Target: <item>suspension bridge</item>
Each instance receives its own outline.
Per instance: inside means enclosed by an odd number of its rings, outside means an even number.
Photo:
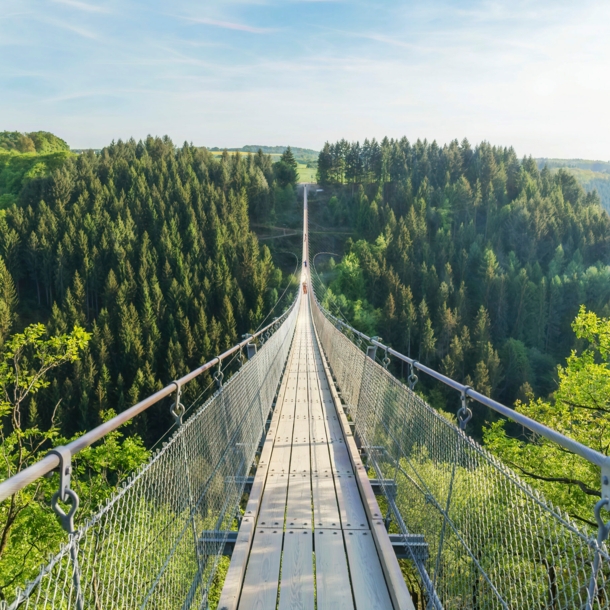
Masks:
[[[604,519],[610,506],[610,458],[557,433],[362,334],[324,310],[316,298],[309,265],[303,263],[297,297],[284,315],[231,349],[66,446],[55,448],[42,460],[0,484],[0,501],[47,475],[58,473],[58,490],[51,503],[67,533],[65,543],[25,588],[0,605],[2,609],[208,608],[221,556],[232,556],[217,607],[222,610],[329,609],[383,610],[438,609],[610,609],[610,557],[606,543],[610,526]],[[472,415],[467,401],[476,400],[596,465],[600,471],[600,500],[592,509],[598,532],[584,531],[464,432]],[[74,516],[80,502],[70,483],[74,455],[168,396],[176,429],[169,441],[84,523],[75,529]],[[412,390],[422,372],[460,392],[462,403],[457,426],[442,417]],[[182,396],[184,386],[207,371],[214,373],[218,391],[186,419]],[[410,368],[406,386],[386,370],[390,357],[400,359]],[[242,353],[248,354],[239,371],[223,383],[223,362]],[[307,192],[304,188],[303,262],[309,260]]]

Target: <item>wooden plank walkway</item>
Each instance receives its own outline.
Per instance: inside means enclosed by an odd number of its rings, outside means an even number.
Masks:
[[[355,444],[319,347],[311,315],[309,298],[303,297],[301,301],[295,334],[286,369],[259,462],[254,482],[218,608],[222,610],[330,609],[335,610],[411,610],[413,606],[383,524],[378,506],[358,454]]]

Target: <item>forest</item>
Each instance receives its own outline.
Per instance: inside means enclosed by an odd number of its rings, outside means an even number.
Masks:
[[[323,292],[323,305],[369,335],[380,335],[388,345],[501,402],[510,405],[604,453],[609,439],[606,431],[593,436],[594,423],[608,420],[605,374],[608,356],[604,340],[610,330],[610,218],[595,193],[587,193],[566,170],[539,169],[533,158],[518,159],[513,148],[497,148],[485,142],[473,147],[466,140],[442,146],[425,141],[388,140],[326,144],[318,157],[318,181],[324,188],[323,198],[312,208],[311,219],[349,232],[340,261],[319,256],[314,267],[328,289]],[[475,417],[468,431],[542,488],[551,499],[582,521],[592,523],[591,497],[599,496],[597,471],[496,418],[491,411],[473,404]],[[429,402],[442,411],[456,412],[458,395],[422,378],[419,384]],[[407,372],[398,368],[393,372],[404,378]]]
[[[148,138],[144,141],[114,142],[97,154],[91,151],[76,155],[64,151],[45,154],[11,149],[2,176],[13,170],[15,202],[0,212],[0,411],[2,422],[2,480],[33,462],[50,448],[92,428],[226,350],[266,321],[276,305],[278,316],[291,298],[292,279],[274,265],[269,248],[259,244],[249,220],[272,220],[277,210],[295,203],[296,162],[289,149],[275,163],[265,154],[215,154],[186,144],[178,149],[169,138]],[[33,576],[48,552],[55,550],[63,535],[58,523],[48,512],[53,485],[44,479],[35,489],[24,491],[0,508],[0,598]],[[113,433],[102,443],[80,454],[77,460],[79,494],[85,501],[78,519],[85,519],[147,455],[173,424],[167,402],[153,406],[124,430]],[[183,401],[188,406],[200,404],[210,393],[213,378],[206,373],[186,386]],[[15,171],[50,155],[62,155],[56,166],[37,173]]]
[[[268,247],[260,247],[249,227],[250,215],[256,219],[273,214],[276,192],[292,185],[293,175],[286,171],[283,162],[272,164],[268,155],[224,155],[217,157],[187,145],[177,150],[169,139],[148,138],[145,142],[119,142],[106,147],[99,156],[89,152],[69,159],[48,177],[31,180],[23,187],[18,204],[7,209],[0,219],[0,251],[17,290],[16,329],[30,321],[46,321],[51,334],[62,334],[79,325],[91,333],[92,338],[80,364],[53,377],[51,391],[36,404],[37,416],[46,425],[60,395],[62,431],[68,434],[92,428],[100,422],[100,413],[111,406],[119,411],[232,346],[244,332],[256,328],[278,298],[278,290],[284,283],[281,271],[273,265]],[[139,432],[149,441],[167,425],[168,419],[153,412],[139,421]]]
[[[70,150],[69,146],[64,140],[49,132],[42,131],[26,133],[4,131],[0,133],[0,150],[17,152],[22,153],[30,153],[47,154],[57,152],[65,152]]]
[[[591,191],[595,190],[599,196],[602,205],[610,214],[610,162],[582,160],[583,159],[556,159],[541,158],[536,159],[539,169],[543,169],[546,166],[552,171],[563,169],[575,177],[576,179],[586,191]]]
[[[567,357],[575,341],[570,326],[582,302],[600,315],[610,314],[610,219],[594,194],[587,194],[567,172],[539,171],[533,159],[518,160],[514,150],[496,148],[484,143],[472,149],[467,141],[440,147],[434,143],[384,140],[381,144],[366,141],[363,146],[341,142],[323,147],[318,164],[319,181],[333,191],[324,212],[327,223],[355,228],[357,236],[346,243],[346,256],[336,270],[327,301],[347,314],[362,330],[388,338],[392,346],[462,381],[470,381],[477,389],[510,404],[528,392],[546,396],[553,390],[555,367]]]
[[[65,141],[48,132],[34,132],[25,134],[17,132],[5,132],[0,132],[0,210],[16,203],[22,188],[27,181],[31,179],[47,176],[54,170],[62,166],[66,159],[73,155]]]
[[[250,223],[280,223],[296,218],[295,193],[298,163],[289,147],[276,162],[261,150],[254,154],[218,154],[187,144],[177,148],[168,137],[114,142],[99,152],[72,153],[63,148],[23,144],[23,134],[7,135],[0,156],[0,197],[5,197],[0,217],[0,357],[3,479],[29,464],[53,445],[60,444],[93,427],[213,357],[262,324],[292,279],[281,271],[268,246],[259,244]],[[387,344],[602,451],[610,439],[605,431],[593,439],[589,430],[605,415],[610,303],[610,219],[594,193],[588,193],[564,170],[539,169],[533,158],[518,159],[514,150],[455,141],[447,145],[386,139],[380,142],[326,144],[318,157],[318,180],[324,191],[310,201],[312,255],[324,249],[327,234],[336,234],[343,245],[338,257],[317,257],[312,269],[328,287],[321,294],[326,307],[369,335],[380,335]],[[596,495],[598,472],[497,420],[490,412],[473,406],[476,415],[468,432],[525,476],[535,474],[548,497],[582,522],[591,525],[591,497]],[[164,402],[77,457],[75,484],[84,502],[78,517],[84,520],[149,454],[173,422]],[[41,561],[63,536],[48,507],[54,484],[46,480],[0,507],[0,598],[35,574]],[[451,418],[458,397],[421,378],[418,388],[430,403]],[[208,374],[186,386],[184,404],[199,404],[213,380]],[[16,363],[32,373],[22,381],[34,389],[11,398]],[[392,364],[394,374],[404,378],[406,372]],[[595,395],[582,389],[594,381]],[[289,289],[281,308],[291,299]]]

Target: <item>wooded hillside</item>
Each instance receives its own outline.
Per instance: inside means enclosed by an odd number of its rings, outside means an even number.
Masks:
[[[67,332],[76,324],[92,332],[92,339],[81,361],[54,376],[51,387],[29,409],[28,417],[45,429],[57,402],[61,399],[58,421],[66,435],[100,424],[100,413],[110,407],[120,411],[234,344],[242,333],[256,328],[278,297],[283,273],[274,267],[268,248],[260,247],[249,227],[249,211],[256,219],[273,213],[276,178],[270,158],[264,155],[225,155],[214,157],[205,151],[186,145],[177,150],[169,139],[149,138],[144,142],[113,143],[98,155],[87,153],[68,159],[48,177],[30,179],[20,191],[18,204],[8,208],[0,219],[0,252],[19,292],[15,330],[30,321],[47,320],[51,334]],[[136,420],[137,431],[149,442],[167,429],[170,419],[164,405]],[[189,385],[185,403],[197,394],[197,382]]]
[[[317,219],[332,225],[353,227],[358,237],[347,242],[345,259],[327,278],[331,285],[325,303],[335,312],[340,311],[362,330],[382,336],[390,345],[509,404],[531,392],[544,397],[556,388],[556,366],[568,356],[575,340],[571,325],[581,303],[603,316],[610,314],[610,219],[595,194],[587,194],[567,171],[539,170],[533,158],[519,160],[513,148],[498,148],[484,142],[474,148],[465,140],[442,147],[425,141],[413,143],[403,140],[365,141],[363,145],[342,141],[324,146],[318,161],[319,181],[332,195]]]

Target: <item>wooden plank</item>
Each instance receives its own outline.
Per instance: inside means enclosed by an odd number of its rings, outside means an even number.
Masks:
[[[359,492],[356,480],[353,474],[335,474],[334,479],[338,505],[343,529],[369,529],[369,525]]]
[[[334,472],[344,474],[350,474],[352,471],[352,466],[350,458],[345,445],[343,431],[333,402],[331,393],[327,390],[318,392],[319,400],[319,409],[322,413],[322,420],[325,426],[331,465]],[[319,430],[319,420],[315,420],[316,432]],[[326,373],[320,373],[320,379],[326,378]]]
[[[306,441],[298,442],[293,442],[292,447],[292,453],[290,467],[290,474],[303,473],[311,473],[310,448],[310,444],[308,438]]]
[[[277,441],[281,441],[281,432],[284,432],[284,437],[289,437],[292,433],[288,426],[285,430],[280,430],[281,422],[286,419],[286,415],[291,413],[292,405],[294,404],[295,388],[291,387],[289,379],[285,379],[282,386],[276,408],[272,416],[270,425],[259,461],[259,467],[269,465],[273,457],[273,452],[276,452],[275,460],[282,462],[289,459],[290,453],[290,443],[287,450]],[[283,452],[289,454],[285,456],[278,455]],[[265,451],[267,447],[271,447],[269,451]],[[288,357],[292,359],[292,355]],[[292,395],[292,403],[290,398]]]
[[[238,534],[232,555],[231,562],[225,580],[218,608],[226,610],[236,610],[251,549],[256,518],[259,501],[258,495],[262,489],[262,483],[259,489],[255,489],[254,484],[250,497]]]
[[[307,393],[307,380],[304,371],[304,364],[306,360],[306,351],[302,340],[299,356],[299,367],[298,380],[295,397],[294,422],[291,440],[293,447],[291,458],[290,472],[309,472],[310,466],[308,443],[309,439],[309,434],[308,427],[304,424],[308,416]]]
[[[293,436],[301,441],[309,441],[310,429],[309,414],[308,409],[299,409],[297,406],[294,423]]]
[[[345,543],[351,576],[352,587],[357,610],[393,610],[393,607],[378,556],[372,535],[370,531],[345,531]]]
[[[328,440],[327,432],[325,422],[321,415],[317,416],[313,415],[310,421],[310,437],[313,442],[322,442],[326,443]]]
[[[239,605],[239,610],[247,610],[272,609],[276,607],[283,533],[280,529],[276,530],[258,528],[256,532],[251,551]]]
[[[352,465],[347,448],[343,440],[335,441],[331,439],[328,444],[328,448],[331,465],[334,472],[347,475],[353,473]]]
[[[312,534],[311,530],[287,529],[284,536],[284,546],[282,562],[279,610],[314,610],[313,545]],[[272,609],[276,606],[265,606]]]
[[[277,425],[276,434],[276,439],[279,438],[285,442],[289,442],[293,434],[294,424],[292,413],[285,413],[280,420]],[[283,411],[292,411],[293,407],[294,406],[290,405]]]
[[[261,505],[259,512],[257,527],[283,527],[287,493],[288,475],[283,473],[277,473],[269,472],[263,493]]]
[[[333,472],[333,467],[330,458],[328,447],[328,444],[325,440],[320,442],[311,443],[311,465],[312,473],[317,474],[329,474]]]
[[[356,477],[358,487],[362,495],[365,510],[372,527],[372,532],[388,587],[394,606],[398,610],[414,610],[414,606],[387,533],[380,520],[381,513],[370,483],[366,470],[362,464],[354,438],[334,384],[330,384],[333,400],[346,441]],[[327,379],[330,379],[330,372],[325,357],[323,363],[326,373]],[[317,339],[317,331],[313,330]]]
[[[299,358],[299,372],[295,403],[294,424],[292,439],[292,451],[290,469],[290,474],[305,473],[309,475],[311,468],[309,440],[309,403],[308,376],[306,371],[308,352],[307,339],[309,335],[305,328],[301,339]],[[292,521],[296,520],[303,522],[302,510],[295,513],[294,502],[294,494],[290,500],[292,504]],[[309,498],[309,512],[308,527],[311,527],[311,502]]]
[[[288,473],[292,448],[292,443],[289,437],[281,437],[277,436],[275,440],[272,453],[269,462],[269,472],[282,473],[280,472]]]
[[[319,475],[313,474],[311,479],[312,489],[312,500],[314,516],[314,524],[315,528],[340,528],[341,524],[334,482],[332,474],[328,473]]]
[[[291,528],[312,528],[312,507],[311,484],[310,474],[300,474],[290,474],[288,482],[288,495],[286,509],[286,529]]]
[[[317,604],[317,610],[355,610],[352,596],[342,531],[338,530],[317,529],[314,536],[315,548],[316,570]]]
[[[294,424],[294,415],[296,388],[290,390],[291,399],[284,402],[276,429],[273,450],[269,464],[269,472],[288,473],[290,463],[292,448],[292,439]]]

